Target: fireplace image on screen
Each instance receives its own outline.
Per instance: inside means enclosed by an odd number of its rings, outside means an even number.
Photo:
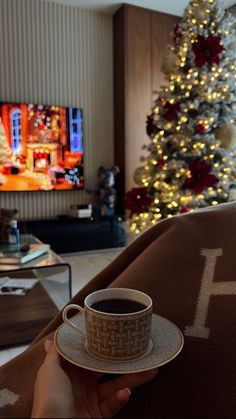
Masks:
[[[84,185],[83,162],[83,121],[82,110],[79,108],[52,106],[28,104],[4,103],[0,103],[0,191],[21,191],[44,190],[60,190],[83,189]]]

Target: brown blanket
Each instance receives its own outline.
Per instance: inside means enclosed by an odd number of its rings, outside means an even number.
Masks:
[[[126,287],[139,289],[149,294],[153,299],[155,312],[170,319],[179,326],[185,336],[185,344],[182,352],[173,362],[160,368],[159,374],[153,381],[134,391],[128,405],[118,416],[124,418],[231,418],[236,417],[236,375],[235,371],[236,357],[236,203],[227,203],[164,220],[140,236],[73,298],[72,302],[82,304],[87,294],[97,289],[108,287]],[[41,334],[27,351],[0,368],[0,416],[7,418],[30,417],[34,381],[37,370],[44,356],[42,343],[47,335],[52,333],[63,322],[59,314]]]

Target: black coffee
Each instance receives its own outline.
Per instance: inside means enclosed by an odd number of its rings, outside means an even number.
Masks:
[[[106,299],[101,301],[93,303],[90,308],[92,308],[99,311],[108,313],[117,314],[131,313],[140,311],[146,308],[146,305],[143,304],[139,302],[126,299]]]

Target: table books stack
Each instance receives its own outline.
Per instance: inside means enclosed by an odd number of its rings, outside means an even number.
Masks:
[[[30,244],[27,251],[23,251],[12,252],[9,245],[0,245],[0,264],[17,264],[17,265],[26,263],[44,254],[49,251],[50,247],[50,245],[46,244]]]

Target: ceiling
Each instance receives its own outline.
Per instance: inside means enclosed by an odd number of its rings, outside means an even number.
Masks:
[[[103,13],[112,14],[124,3],[126,3],[141,7],[178,16],[182,16],[184,9],[190,1],[186,0],[133,0],[125,1],[121,2],[117,0],[47,0],[57,3],[80,7],[101,12]],[[224,7],[228,7],[236,3],[236,0],[219,0]]]

